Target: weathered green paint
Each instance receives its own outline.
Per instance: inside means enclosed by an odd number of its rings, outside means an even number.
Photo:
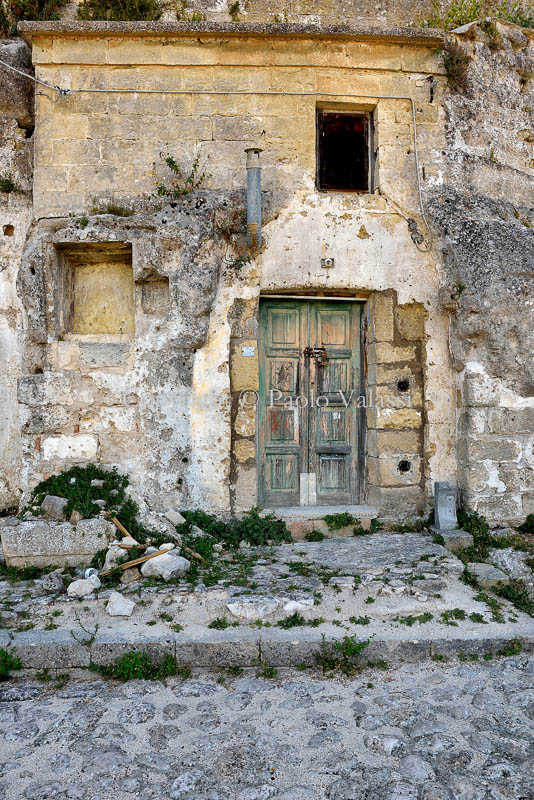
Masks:
[[[259,498],[267,506],[299,505],[301,501],[300,474],[315,474],[316,503],[320,505],[352,504],[359,502],[357,420],[357,399],[360,393],[360,305],[354,302],[307,300],[265,300],[260,303],[260,322],[258,430]],[[306,357],[305,348],[325,348],[327,361],[319,354]]]

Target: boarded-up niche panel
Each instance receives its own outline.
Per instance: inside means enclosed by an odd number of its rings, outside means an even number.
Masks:
[[[73,285],[73,307],[71,332],[81,334],[105,334],[132,333],[135,329],[134,317],[133,270],[130,264],[110,261],[90,264],[83,264],[74,266]]]

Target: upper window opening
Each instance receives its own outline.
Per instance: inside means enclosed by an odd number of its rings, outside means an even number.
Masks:
[[[370,114],[326,111],[319,110],[317,123],[318,145],[317,182],[319,191],[344,191],[367,192],[371,191],[370,169],[371,137],[371,123]]]

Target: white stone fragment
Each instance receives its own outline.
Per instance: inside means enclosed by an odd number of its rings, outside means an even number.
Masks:
[[[103,571],[105,571],[113,568],[119,559],[126,554],[126,551],[117,544],[113,543],[109,547],[106,556],[103,567]]]
[[[280,606],[280,600],[274,597],[260,596],[242,596],[232,600],[225,605],[227,609],[235,618],[251,621],[260,620],[276,612]]]
[[[168,510],[170,511],[165,512],[163,516],[172,524],[176,526],[183,524],[186,522],[185,518],[178,511],[172,510]]]
[[[125,616],[130,617],[132,614],[136,604],[131,600],[126,598],[120,593],[116,591],[113,591],[109,599],[106,609],[107,613],[112,616]]]
[[[143,563],[141,567],[141,571],[144,577],[154,576],[158,576],[162,578],[166,581],[185,575],[191,566],[189,561],[171,552],[163,552],[162,554]]]
[[[92,575],[85,579],[79,579],[72,582],[67,589],[67,595],[71,597],[84,597],[92,593],[96,589],[100,588],[101,582],[96,575]]]
[[[159,550],[164,552],[167,551],[167,552],[171,550],[175,549],[175,544],[170,542],[166,542],[159,546]]]
[[[126,546],[138,546],[139,542],[132,537],[130,536],[124,536],[120,543]]]
[[[283,609],[285,613],[291,614],[296,612],[300,612],[308,610],[313,606],[313,598],[304,598],[300,600],[290,600],[284,604]]]

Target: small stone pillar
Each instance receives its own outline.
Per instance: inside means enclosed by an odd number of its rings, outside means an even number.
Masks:
[[[457,497],[457,488],[448,482],[435,482],[434,505],[434,514],[435,522],[430,530],[435,535],[441,536],[444,541],[444,546],[450,551],[454,552],[462,548],[471,546],[474,540],[470,534],[458,528],[456,509]]]

